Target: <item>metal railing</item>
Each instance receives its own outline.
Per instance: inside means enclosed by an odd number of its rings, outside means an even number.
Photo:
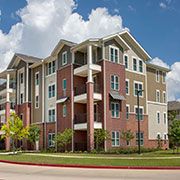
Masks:
[[[76,114],[74,117],[74,124],[88,123],[87,122],[87,113],[78,113],[80,114]],[[94,113],[94,122],[102,122],[101,115],[100,113]]]

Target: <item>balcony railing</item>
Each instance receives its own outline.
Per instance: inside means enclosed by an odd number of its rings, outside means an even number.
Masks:
[[[80,87],[75,87],[74,90],[74,94],[75,96],[78,95],[87,93],[87,87],[84,83],[83,85],[78,86]],[[100,93],[100,88],[99,84],[94,84],[94,92],[96,93]]]
[[[16,89],[16,84],[13,80],[13,82],[10,82],[9,87],[9,88],[14,89]],[[0,85],[0,91],[1,91],[7,88],[7,85],[5,81],[4,83]]]
[[[81,113],[83,114],[78,114],[74,116],[74,124],[88,123],[87,122],[87,113]],[[94,122],[102,122],[101,115],[100,113],[95,113],[94,116]]]

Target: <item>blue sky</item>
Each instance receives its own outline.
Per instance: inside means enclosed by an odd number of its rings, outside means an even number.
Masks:
[[[87,20],[88,16],[91,12],[91,10],[100,7],[106,7],[111,15],[117,14],[121,16],[123,20],[123,26],[128,27],[137,40],[139,41],[152,57],[158,56],[170,65],[179,60],[180,60],[180,1],[178,0],[128,0],[77,0],[78,7],[75,11],[82,15],[85,20]],[[0,24],[0,28],[4,33],[8,33],[12,25],[17,23],[21,19],[16,15],[16,11],[26,6],[26,0],[0,0],[1,19]]]

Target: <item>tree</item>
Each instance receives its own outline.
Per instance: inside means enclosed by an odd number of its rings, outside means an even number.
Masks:
[[[103,129],[95,129],[94,134],[94,139],[96,146],[96,150],[99,150],[100,143],[101,144],[106,140],[110,139],[110,135],[108,131]]]
[[[129,145],[129,144],[132,139],[134,139],[133,131],[132,133],[131,130],[126,130],[128,131],[122,131],[121,136],[122,139],[126,141],[127,145]]]
[[[8,123],[3,125],[1,129],[2,133],[3,131],[3,135],[0,137],[4,139],[4,138],[9,137],[12,139],[13,149],[13,153],[15,153],[15,148],[16,150],[15,144],[18,140],[22,140],[24,138],[28,138],[29,133],[29,129],[28,127],[24,127],[23,125],[23,121],[19,118],[17,114],[13,113],[11,113],[9,120],[8,118]]]
[[[29,129],[29,134],[28,138],[30,142],[35,144],[35,148],[37,152],[39,150],[39,146],[40,132],[40,128],[35,125],[31,125]]]
[[[171,124],[169,129],[169,133],[168,136],[171,141],[171,142],[174,148],[176,145],[177,151],[178,154],[178,150],[180,145],[180,120],[173,120]]]
[[[59,147],[63,147],[66,152],[67,150],[67,145],[71,143],[73,134],[74,133],[72,129],[65,129],[62,133],[58,133],[56,137],[55,138],[56,142]]]

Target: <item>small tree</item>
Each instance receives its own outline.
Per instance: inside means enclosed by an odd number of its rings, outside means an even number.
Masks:
[[[23,125],[23,121],[16,115],[18,114],[12,113],[11,114],[9,120],[8,118],[8,123],[3,125],[1,129],[2,133],[3,131],[3,135],[0,137],[4,139],[4,138],[9,137],[12,139],[13,149],[13,153],[15,153],[15,148],[16,150],[15,144],[18,140],[22,140],[24,138],[28,138],[29,133],[29,129],[28,127],[24,127]]]
[[[110,139],[110,135],[108,131],[103,129],[95,129],[94,134],[94,141],[96,145],[96,150],[99,150],[99,145],[103,143],[105,141],[109,139]]]
[[[178,150],[180,145],[180,120],[173,120],[170,126],[169,131],[168,137],[169,137],[174,148],[175,145],[177,148],[177,152],[178,154]]]
[[[39,150],[39,146],[40,132],[40,128],[35,125],[31,125],[29,129],[29,137],[28,138],[30,142],[35,144],[35,148],[37,152]]]
[[[126,130],[128,131],[122,131],[121,136],[122,139],[126,141],[127,145],[129,145],[129,144],[132,139],[134,139],[133,131],[132,133],[131,130]]]
[[[60,147],[64,147],[64,150],[67,151],[67,145],[71,143],[73,134],[74,133],[72,129],[65,129],[62,133],[58,133],[55,139],[58,146]]]

